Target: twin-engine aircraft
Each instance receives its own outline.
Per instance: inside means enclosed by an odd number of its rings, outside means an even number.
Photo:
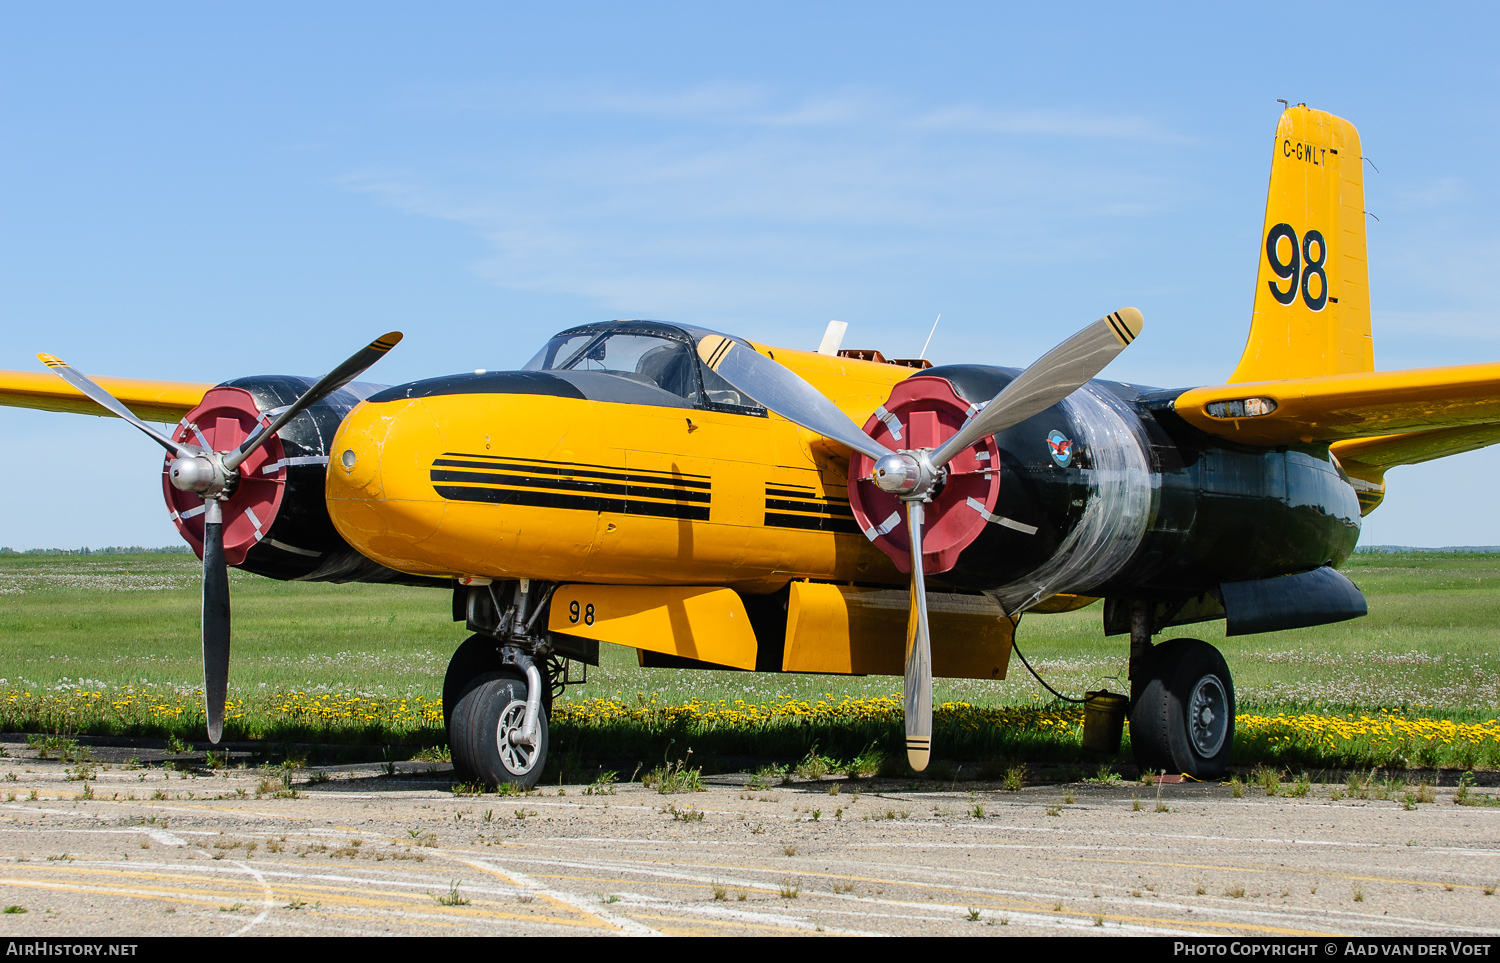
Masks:
[[[44,354],[52,373],[0,372],[4,404],[122,417],[166,449],[162,486],[173,522],[203,561],[203,647],[208,738],[221,739],[231,645],[227,566],[278,579],[390,582],[451,588],[454,617],[475,633],[453,653],[442,692],[453,761],[463,777],[530,787],[546,763],[550,699],[568,679],[568,660],[597,665],[600,641],[636,649],[641,665],[904,676],[907,762],[921,771],[932,752],[932,676],[1004,679],[1020,616],[1065,611],[1103,599],[1104,633],[1129,638],[1131,744],[1139,764],[1209,778],[1224,771],[1234,739],[1235,697],[1230,671],[1216,648],[1194,639],[1151,642],[1165,627],[1224,618],[1230,635],[1322,624],[1365,614],[1364,596],[1337,568],[1355,548],[1363,516],[1380,504],[1387,469],[1486,446],[1500,438],[1500,363],[1382,372],[1373,371],[1359,134],[1348,121],[1297,104],[1278,121],[1248,346],[1226,384],[1165,391],[1094,379],[1144,329],[1142,313],[1125,307],[1084,328],[1026,369],[885,359],[877,350],[841,350],[833,326],[818,352],[773,347],[679,323],[622,320],[574,327],[553,337],[522,370],[450,375],[388,388],[354,381],[401,338],[385,334],[320,380],[258,375],[213,385],[90,378]]]

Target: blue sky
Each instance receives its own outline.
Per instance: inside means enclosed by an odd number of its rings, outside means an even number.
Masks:
[[[1221,382],[1246,338],[1278,97],[1332,111],[1353,120],[1378,171],[1366,175],[1376,362],[1382,369],[1500,359],[1500,200],[1495,175],[1500,119],[1495,7],[1262,4],[1240,11],[1177,7],[826,4],[668,5],[133,4],[0,6],[0,368],[38,369],[36,351],[54,352],[88,373],[214,381],[251,373],[320,373],[377,333],[400,328],[408,339],[370,374],[390,383],[456,370],[518,366],[552,330],[613,316],[658,317],[725,329],[774,343],[813,347],[829,318],[851,323],[846,344],[914,355],[940,312],[932,359],[1025,364],[1076,328],[1125,303],[1144,310],[1148,330],[1107,372],[1120,379],[1173,387]],[[113,420],[0,409],[0,544],[16,547],[176,541],[160,497],[156,448]],[[1392,472],[1388,502],[1366,521],[1366,543],[1500,544],[1500,513],[1489,490],[1500,453],[1488,451]]]

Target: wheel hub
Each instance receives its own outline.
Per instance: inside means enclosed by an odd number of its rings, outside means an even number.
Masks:
[[[512,700],[500,714],[496,736],[497,748],[502,763],[511,774],[519,776],[529,773],[537,763],[538,753],[536,748],[516,741],[513,737],[521,730],[525,720],[526,704],[525,700]]]
[[[1212,758],[1220,751],[1226,738],[1229,716],[1227,695],[1219,679],[1211,674],[1199,680],[1193,689],[1188,710],[1189,734],[1195,751],[1204,758]]]

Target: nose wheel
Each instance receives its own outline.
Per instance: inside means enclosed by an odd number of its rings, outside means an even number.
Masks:
[[[1218,778],[1227,768],[1233,744],[1235,709],[1233,682],[1223,656],[1210,644],[1197,639],[1172,639],[1151,648],[1144,667],[1145,681],[1130,711],[1130,735],[1135,758],[1143,771],[1168,770],[1201,779]]]
[[[455,771],[460,779],[476,780],[492,788],[508,784],[523,789],[533,788],[539,780],[546,763],[549,742],[547,712],[539,711],[535,735],[528,739],[525,730],[528,688],[526,681],[511,674],[494,672],[485,674],[473,680],[455,705],[448,724],[450,750]]]

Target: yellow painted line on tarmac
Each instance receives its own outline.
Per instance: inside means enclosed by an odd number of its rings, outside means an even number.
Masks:
[[[541,896],[557,909],[582,917],[579,924],[598,929],[602,928],[614,931],[628,931],[626,926],[576,905],[562,900],[544,890],[537,889],[527,885],[525,879],[518,878],[499,867],[468,859],[459,855],[438,850],[440,855],[504,879],[519,888],[529,890]]]
[[[814,924],[807,928],[760,924],[741,921],[673,917],[658,915],[637,913],[638,918],[661,923],[675,924],[680,932],[663,931],[673,935],[693,936],[710,935],[717,936],[722,935],[722,930],[727,928],[756,930],[803,936],[815,933]],[[695,926],[700,928],[695,930],[690,928]]]
[[[1002,904],[987,907],[998,910],[1023,910],[1045,915],[1056,915],[1049,904],[1017,898],[998,897],[978,890],[928,883],[900,881],[808,871],[791,871],[791,875],[895,886],[902,886],[963,896],[976,896],[983,900],[998,901]],[[1202,928],[1203,932],[1230,929],[1274,935],[1309,936],[1325,936],[1334,934],[1258,924],[1133,916],[1105,916],[1118,921],[1192,929]],[[576,876],[536,874],[541,878],[565,879],[586,882],[619,883],[627,880]],[[718,868],[749,872],[776,872],[786,876],[789,871],[785,868],[739,866]],[[683,883],[652,880],[650,885],[701,888],[704,883]],[[860,895],[854,899],[864,902],[892,904],[901,902]],[[1069,912],[1060,915],[1090,920],[1098,914]],[[772,888],[760,889],[752,885],[734,888],[760,892],[779,892]],[[652,866],[679,866],[683,864],[651,861]]]
[[[222,904],[222,899],[206,900],[184,893],[165,893],[135,890],[119,887],[87,886],[76,884],[38,880],[27,880],[0,878],[0,886],[13,886],[24,888],[63,892],[85,893],[115,897],[127,896],[139,899],[185,903],[207,907],[216,907]]]
[[[420,913],[411,903],[425,894],[411,894],[408,900],[382,900],[354,897],[338,892],[331,893],[316,889],[283,889],[276,897],[312,897],[320,903],[326,900],[336,905],[362,906],[374,910],[384,909],[402,921],[413,925],[450,928],[467,921],[495,920],[577,927],[590,925],[577,920],[528,914],[520,914],[482,909],[471,904],[470,908],[432,908]],[[0,878],[0,886],[10,885],[25,888],[185,903],[207,907],[222,908],[225,902],[240,902],[244,894],[162,889],[145,889],[126,886],[91,885],[56,881]],[[308,905],[292,911],[289,906],[272,907],[298,913],[304,909],[332,915],[333,910]],[[452,922],[444,921],[445,917],[454,918]],[[377,918],[390,919],[389,915]]]

